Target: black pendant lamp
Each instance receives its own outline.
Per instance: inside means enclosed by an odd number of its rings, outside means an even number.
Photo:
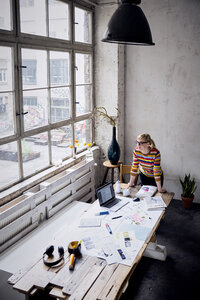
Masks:
[[[111,18],[108,24],[105,34],[104,38],[101,40],[104,42],[124,44],[139,45],[155,45],[152,40],[151,31],[147,20],[141,8],[137,5],[141,3],[141,0],[121,0],[121,4],[114,13]]]

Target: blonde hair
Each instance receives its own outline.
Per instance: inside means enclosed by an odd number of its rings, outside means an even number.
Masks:
[[[150,144],[150,148],[153,149],[155,147],[156,147],[154,140],[153,140],[149,134],[140,134],[137,138],[137,140],[144,140],[142,141],[146,142]]]

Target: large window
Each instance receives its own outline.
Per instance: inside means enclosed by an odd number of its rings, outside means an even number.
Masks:
[[[0,170],[0,191],[51,166],[57,160],[64,160],[72,156],[71,146],[77,138],[80,144],[78,151],[85,149],[84,144],[93,141],[92,129],[93,127],[91,115],[94,101],[93,96],[93,54],[92,25],[93,7],[86,2],[86,7],[71,0],[20,0],[10,1],[0,0]]]

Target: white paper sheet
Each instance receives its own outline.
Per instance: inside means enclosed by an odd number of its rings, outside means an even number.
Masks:
[[[73,223],[70,227],[66,227],[66,236],[62,231],[62,241],[60,233],[59,238],[63,244],[68,245],[69,242],[75,240],[82,240],[81,250],[83,254],[99,257],[105,259],[108,264],[117,263],[125,264],[131,266],[145,242],[155,224],[163,211],[147,211],[143,199],[139,202],[134,202],[132,198],[127,198],[129,203],[117,212],[112,212],[110,209],[108,215],[104,215],[96,216],[96,214],[101,211],[105,211],[105,208],[100,207],[98,201],[97,201],[92,205],[82,214],[81,219],[88,219],[92,218],[95,222],[100,220],[101,227],[79,227],[80,219]],[[111,235],[107,229],[106,224],[108,224],[112,232]],[[121,257],[118,250],[122,251],[123,255]]]

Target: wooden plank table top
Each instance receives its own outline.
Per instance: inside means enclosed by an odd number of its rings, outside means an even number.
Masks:
[[[69,255],[67,249],[65,253],[65,259],[63,265],[59,267],[48,267],[43,264],[42,258],[31,267],[19,274],[15,274],[10,278],[9,282],[13,284],[13,288],[25,294],[27,299],[31,293],[35,288],[40,289],[44,289],[48,287],[50,296],[60,299],[95,300],[110,300],[119,299],[126,285],[137,265],[141,259],[144,252],[147,247],[149,242],[157,229],[164,214],[165,210],[163,212],[151,231],[151,233],[143,245],[131,266],[116,263],[109,266],[105,260],[96,257],[92,257],[84,255],[76,261],[75,268],[73,271],[69,270]],[[168,206],[173,198],[174,193],[166,193],[162,194],[158,193],[155,195],[161,195],[167,206]],[[131,197],[133,197],[139,189],[141,187],[131,188]],[[126,185],[122,184],[122,188],[126,188]]]

